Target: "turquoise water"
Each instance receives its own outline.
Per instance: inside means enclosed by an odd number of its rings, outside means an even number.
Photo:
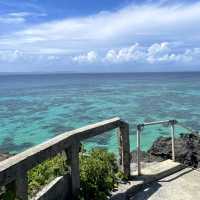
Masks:
[[[9,152],[19,152],[32,146],[40,143],[61,133],[92,123],[118,116],[130,123],[131,141],[131,148],[135,148],[136,141],[135,134],[135,124],[147,121],[162,120],[174,118],[197,131],[200,127],[200,73],[131,73],[129,74],[68,74],[24,75],[0,75],[0,151]],[[117,148],[117,138],[114,130],[113,132],[89,139],[86,143],[86,148],[97,146],[108,148],[115,152]],[[145,128],[142,139],[142,146],[144,150],[148,149],[156,138],[161,135],[168,136],[170,132],[168,127],[156,126],[151,128]],[[177,129],[177,134],[185,130]]]

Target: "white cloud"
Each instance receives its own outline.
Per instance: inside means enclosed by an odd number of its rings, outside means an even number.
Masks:
[[[47,15],[45,13],[41,13],[25,12],[12,12],[14,13],[9,13],[2,15],[0,15],[0,23],[5,24],[17,24],[26,22],[27,17],[43,17]]]
[[[101,55],[97,61],[97,54],[93,51],[73,57],[73,60],[79,63],[92,63],[98,61],[99,63],[104,64],[113,63],[111,64],[132,63],[144,63],[148,64],[167,63],[189,63],[194,61],[198,61],[200,58],[200,48],[195,48],[182,50],[182,52],[175,52],[178,50],[172,46],[169,42],[163,42],[159,43],[155,43],[151,45],[148,47],[142,46],[137,43],[131,46],[118,49],[111,49],[106,52],[106,53]]]
[[[148,48],[147,59],[148,62],[152,64],[154,63],[163,62],[178,62],[185,63],[198,62],[198,61],[200,58],[200,48],[185,49],[183,52],[180,52],[174,53],[178,50],[171,48],[170,49],[170,44],[165,42],[164,43],[158,44],[157,43]]]
[[[59,57],[58,56],[50,55],[46,57],[48,58],[47,59],[51,61],[54,61],[59,59]]]
[[[131,43],[153,41],[166,39],[164,40],[192,40],[189,38],[199,39],[200,26],[198,26],[200,15],[200,3],[190,5],[174,5],[166,7],[162,7],[155,5],[147,5],[135,6],[131,5],[114,12],[106,12],[87,17],[66,19],[44,23],[39,25],[31,26],[25,30],[6,36],[6,38],[10,41],[9,46],[17,45],[21,48],[27,48],[31,49],[33,46],[39,48],[48,46],[48,48],[54,47],[58,48],[64,47],[74,52],[74,49],[79,50],[83,50],[87,47],[88,49],[111,48],[115,46],[127,45]],[[35,38],[41,38],[38,42]]]
[[[93,63],[97,61],[97,56],[96,52],[92,51],[89,52],[85,54],[83,54],[76,56],[75,56],[71,59],[75,62],[80,63]]]
[[[16,49],[26,55],[26,59],[30,58],[34,64],[33,54],[36,61],[38,57],[43,57],[40,60],[46,64],[45,59],[62,56],[65,56],[65,62],[67,63],[73,60],[73,64],[80,63],[98,63],[105,64],[110,63],[114,64],[121,63],[145,63],[150,64],[159,63],[178,62],[185,63],[200,62],[199,56],[200,36],[199,38],[200,26],[198,26],[200,17],[200,3],[193,3],[189,4],[177,4],[164,6],[154,4],[138,5],[140,6],[131,5],[113,12],[105,12],[90,16],[75,18],[68,18],[61,20],[52,21],[36,25],[30,25],[26,29],[8,34],[0,35],[0,51],[7,49],[13,53]],[[7,15],[7,22],[14,20],[23,22],[31,14],[27,13],[11,13]],[[176,47],[171,44],[177,42],[182,44]],[[0,15],[0,22],[4,19]],[[23,61],[22,56],[17,57]]]
[[[25,17],[23,16],[15,16],[11,15],[7,14],[9,15],[1,15],[0,18],[0,23],[5,24],[11,24],[15,23],[16,24],[25,22]]]
[[[168,42],[163,42],[159,43],[154,43],[149,46],[143,46],[136,43],[133,45],[121,48],[107,50],[107,51],[102,53],[94,51],[90,51],[76,55],[71,58],[72,63],[77,63],[82,65],[89,64],[99,64],[103,65],[118,64],[146,64],[150,65],[163,63],[165,64],[169,63],[171,64],[175,63],[184,64],[198,63],[200,58],[200,48],[181,49],[178,53],[176,48],[174,48],[172,44]],[[65,50],[63,49],[49,48],[51,49],[42,49],[38,52],[35,52],[31,54],[28,54],[19,50],[0,50],[0,62],[4,62],[13,63],[17,61],[22,60],[27,62],[28,60],[32,62],[49,61],[56,61],[63,60],[69,63],[70,61],[70,57],[65,56]]]
[[[169,43],[167,42],[161,42],[163,43],[158,44],[160,43],[156,43],[150,46],[147,51],[147,60],[151,63],[153,63],[158,60],[162,61],[162,58],[165,58],[166,54],[167,56],[168,54],[169,53],[171,49],[170,50]]]
[[[116,63],[121,63],[125,62],[134,61],[142,60],[144,56],[145,56],[143,51],[142,50],[142,46],[141,48],[137,42],[136,44],[129,47],[123,48],[117,51],[118,50],[110,50],[106,53],[104,61],[106,61]]]
[[[18,59],[23,56],[23,53],[18,50],[12,50],[14,51],[6,50],[0,50],[0,61],[7,62],[14,62]]]

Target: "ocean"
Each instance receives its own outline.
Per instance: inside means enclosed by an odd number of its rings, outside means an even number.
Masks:
[[[41,143],[61,133],[93,123],[103,120],[118,116],[129,123],[131,136],[130,141],[132,150],[136,148],[136,124],[139,123],[160,120],[175,119],[187,126],[195,130],[199,130],[200,126],[200,72],[183,72],[181,73],[118,73],[96,74],[9,74],[0,74],[0,152],[18,153],[37,144]],[[107,148],[111,151],[116,152],[118,144],[117,143],[116,131],[112,131],[88,140],[84,142],[85,148],[100,147]],[[143,150],[150,148],[154,140],[160,136],[170,136],[170,127],[154,126],[152,127],[146,127],[143,132],[141,141]],[[176,130],[176,135],[187,131],[177,127]]]

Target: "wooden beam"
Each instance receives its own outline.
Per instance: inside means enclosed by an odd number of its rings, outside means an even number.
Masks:
[[[130,177],[130,150],[129,133],[129,125],[127,123],[123,122],[120,123],[119,132],[119,138],[120,158],[122,169],[122,170],[127,177]]]
[[[6,187],[6,193],[9,193],[10,196],[9,197],[10,200],[16,200],[14,199],[24,200],[28,200],[28,182],[27,173],[26,173],[23,171],[21,171],[21,173],[17,175],[16,174],[16,179],[4,187]]]
[[[112,119],[107,120],[91,125],[86,126],[81,128],[64,133],[53,138],[41,144],[27,150],[21,153],[7,159],[1,162],[0,163],[0,186],[5,185],[15,180],[17,172],[18,172],[22,167],[24,171],[27,171],[34,167],[43,161],[56,155],[69,147],[74,142],[80,141],[97,135],[106,132],[115,128],[119,127],[120,122],[120,118],[117,117]]]
[[[79,157],[80,143],[77,142],[72,145],[71,146],[71,147],[66,150],[67,159],[68,163],[70,166],[71,179],[71,183],[72,195],[73,199],[78,199],[79,194],[80,190],[80,176],[79,161]]]

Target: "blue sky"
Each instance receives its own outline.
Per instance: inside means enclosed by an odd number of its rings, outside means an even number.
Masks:
[[[194,0],[189,1],[167,0],[148,0],[144,1],[124,0],[59,0],[55,1],[49,0],[0,0],[0,72],[52,72],[57,71],[90,72],[117,72],[121,71],[126,72],[133,71],[195,71],[200,70],[200,1]]]

